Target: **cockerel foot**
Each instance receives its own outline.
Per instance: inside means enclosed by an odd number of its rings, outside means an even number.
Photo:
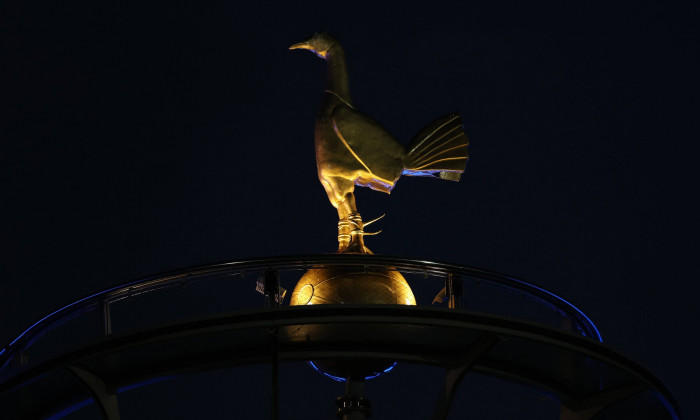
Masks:
[[[362,218],[359,213],[350,213],[347,218],[341,219],[338,223],[338,240],[339,244],[338,253],[349,253],[372,254],[372,252],[364,245],[364,234]]]

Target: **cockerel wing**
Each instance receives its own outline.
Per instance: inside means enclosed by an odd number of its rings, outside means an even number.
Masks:
[[[362,112],[343,104],[334,107],[331,120],[333,130],[338,138],[344,145],[349,153],[358,161],[367,172],[359,182],[363,184],[370,180],[374,180],[391,188],[403,171],[403,158],[406,150],[388,131],[377,122]]]

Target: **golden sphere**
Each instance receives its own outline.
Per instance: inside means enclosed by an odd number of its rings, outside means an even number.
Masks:
[[[397,270],[379,269],[373,269],[365,271],[357,267],[332,267],[330,268],[314,268],[306,272],[297,283],[291,295],[290,305],[345,304],[385,304],[416,305],[415,298],[408,284],[402,275]]]
[[[291,295],[290,305],[347,304],[384,304],[417,305],[412,291],[405,279],[398,271],[389,269],[379,269],[363,270],[358,267],[332,267],[330,268],[313,268],[306,272],[297,283]],[[337,359],[310,362],[314,369],[336,380],[359,380],[370,379],[390,370],[395,364],[392,360],[362,359],[357,360]],[[320,334],[327,333],[330,337],[334,334],[332,325],[316,329]]]

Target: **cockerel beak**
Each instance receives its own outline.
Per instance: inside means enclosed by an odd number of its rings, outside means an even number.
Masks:
[[[301,43],[296,43],[290,46],[289,49],[291,50],[296,49],[300,49],[313,50],[311,46],[308,42],[299,42]]]
[[[325,59],[326,59],[327,52],[325,51],[318,51],[307,41],[306,41],[294,44],[289,47],[290,50],[299,49],[303,49],[308,50],[314,53],[319,57]]]

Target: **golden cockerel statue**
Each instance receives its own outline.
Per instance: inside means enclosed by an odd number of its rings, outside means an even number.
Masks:
[[[307,49],[327,61],[328,72],[326,88],[315,126],[315,142],[318,176],[339,216],[338,231],[339,253],[372,253],[364,244],[364,227],[372,222],[364,224],[356,206],[354,194],[355,185],[369,187],[374,190],[390,193],[401,175],[418,176],[431,176],[448,180],[458,181],[465,168],[468,157],[468,140],[464,132],[460,115],[455,113],[444,116],[429,124],[417,134],[407,147],[398,142],[395,137],[373,119],[354,107],[350,96],[345,55],[340,43],[329,33],[317,33],[307,40],[292,45],[289,49]]]

